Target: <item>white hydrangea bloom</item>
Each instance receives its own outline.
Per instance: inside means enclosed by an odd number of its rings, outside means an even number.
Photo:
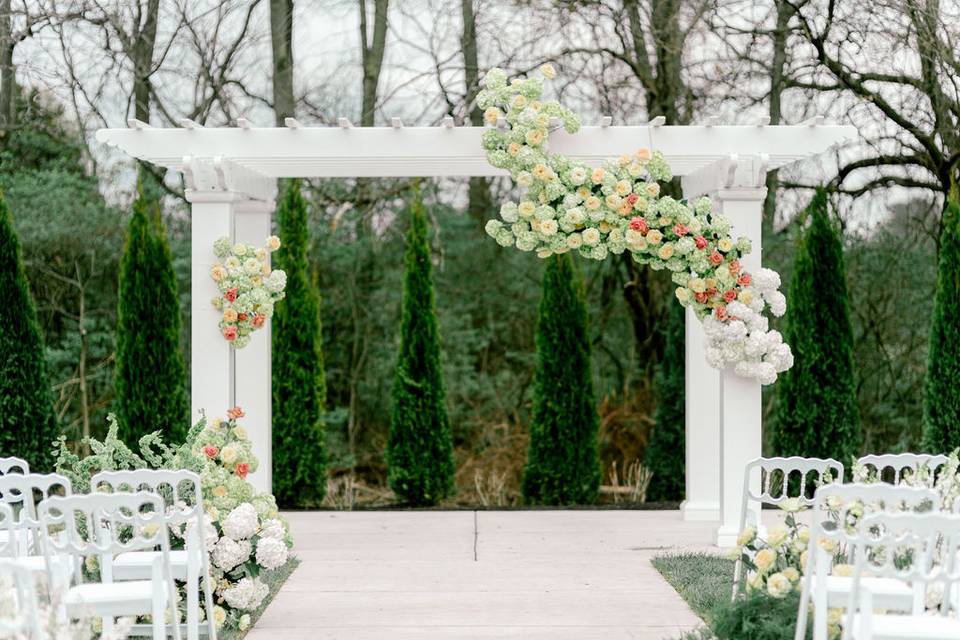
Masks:
[[[247,540],[238,541],[226,536],[222,536],[214,546],[211,558],[215,566],[225,571],[229,571],[235,567],[247,561],[252,551],[252,544]]]
[[[274,569],[278,568],[286,563],[288,556],[288,550],[286,544],[280,539],[269,537],[264,537],[259,540],[257,544],[255,556],[257,564],[266,569]]]
[[[223,597],[227,604],[232,608],[242,610],[254,610],[258,608],[269,591],[269,587],[257,578],[244,577],[236,583],[223,591]]]
[[[259,518],[255,507],[249,503],[241,503],[230,512],[224,520],[222,524],[222,528],[224,535],[237,540],[247,539],[255,534],[259,527]]]

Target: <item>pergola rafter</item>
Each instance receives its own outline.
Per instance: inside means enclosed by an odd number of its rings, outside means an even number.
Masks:
[[[435,127],[409,127],[394,118],[390,127],[355,127],[344,117],[336,127],[307,127],[289,117],[285,127],[258,128],[245,119],[238,119],[238,127],[210,128],[185,120],[179,129],[154,128],[134,120],[128,129],[98,130],[96,139],[137,158],[183,174],[192,208],[191,351],[191,402],[194,418],[202,411],[216,413],[241,401],[247,413],[255,452],[262,469],[250,478],[257,488],[269,490],[271,483],[271,359],[269,326],[255,336],[248,347],[234,352],[218,331],[218,314],[209,302],[219,293],[208,272],[214,261],[212,243],[219,237],[260,244],[270,233],[277,177],[454,177],[507,175],[489,164],[481,147],[481,127],[455,127],[450,117]],[[748,271],[760,268],[762,207],[766,172],[823,152],[858,135],[855,127],[825,125],[820,117],[795,126],[771,126],[763,119],[754,125],[722,126],[711,120],[703,126],[665,126],[657,119],[644,126],[612,126],[606,117],[599,126],[585,126],[575,135],[556,130],[550,134],[550,149],[592,165],[646,147],[662,152],[689,196],[709,195],[732,223],[736,234],[749,236],[755,249],[743,262]],[[688,311],[686,334],[686,500],[682,508],[685,519],[720,521],[716,542],[729,547],[738,534],[744,466],[761,452],[761,396],[759,383],[709,368],[703,354],[703,332],[699,321]]]

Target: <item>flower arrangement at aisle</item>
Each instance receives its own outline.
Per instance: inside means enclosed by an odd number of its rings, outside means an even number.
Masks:
[[[220,295],[212,299],[212,305],[222,313],[219,325],[222,335],[236,349],[244,348],[249,343],[251,334],[262,327],[273,314],[275,303],[283,298],[286,285],[286,273],[281,270],[272,270],[267,261],[268,254],[280,248],[280,238],[270,235],[265,248],[243,243],[231,244],[230,238],[222,237],[214,243],[213,250],[219,261],[212,266],[210,272],[211,277],[217,284]]]
[[[740,262],[752,250],[749,237],[734,238],[729,220],[714,210],[708,197],[691,202],[660,194],[660,183],[672,179],[670,167],[661,153],[645,149],[607,161],[596,168],[548,150],[548,133],[560,125],[571,135],[580,129],[579,117],[555,100],[541,101],[544,87],[540,78],[516,78],[508,82],[506,72],[491,68],[476,99],[490,128],[483,133],[482,142],[489,164],[509,171],[514,181],[524,190],[520,201],[503,203],[499,219],[488,220],[485,231],[501,245],[535,253],[541,258],[574,250],[585,258],[600,260],[629,251],[636,262],[671,271],[678,302],[693,309],[702,321],[707,339],[706,356],[710,365],[719,369],[732,364],[737,374],[769,385],[793,364],[793,355],[779,332],[770,329],[764,310],[781,317],[787,307],[777,272],[762,268],[750,274]],[[550,80],[556,75],[552,65],[543,65],[540,73]]]
[[[75,489],[87,486],[92,475],[102,470],[138,469],[188,469],[199,473],[206,516],[205,544],[210,557],[211,576],[215,592],[214,614],[218,625],[245,630],[251,623],[251,614],[259,608],[271,590],[264,574],[282,569],[290,560],[289,548],[293,545],[287,523],[279,513],[274,497],[268,493],[257,492],[246,478],[259,467],[247,431],[237,422],[245,415],[240,407],[227,410],[226,417],[203,418],[191,428],[183,445],[167,446],[156,431],[143,437],[138,444],[139,454],[133,451],[117,437],[118,426],[114,415],[109,415],[110,427],[104,441],[84,440],[94,454],[81,459],[68,448],[65,437],[60,437],[56,471],[69,477]],[[171,541],[174,548],[182,548],[185,532],[174,529]]]

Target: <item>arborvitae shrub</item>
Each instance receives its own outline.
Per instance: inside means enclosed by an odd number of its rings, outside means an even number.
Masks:
[[[442,376],[440,339],[437,320],[427,220],[419,191],[415,187],[404,264],[404,278],[399,350],[392,396],[392,413],[387,454],[389,484],[399,499],[413,505],[433,505],[452,494],[455,469],[451,434],[445,404],[445,394]]]
[[[827,196],[819,189],[807,210],[811,225],[799,237],[788,305],[786,339],[795,356],[795,365],[782,375],[776,390],[778,400],[772,446],[778,456],[832,457],[846,463],[860,451],[859,420],[852,353],[853,345],[842,243],[838,230],[829,218]]]
[[[35,306],[21,260],[20,247],[9,209],[0,195],[0,290],[5,298],[0,307],[0,457],[15,456],[27,460],[33,470],[42,472],[51,470],[53,463],[53,443],[60,434],[53,408],[52,394],[47,379],[43,340],[37,319]]]
[[[326,494],[326,460],[325,432],[323,421],[326,399],[319,292],[310,275],[307,254],[309,241],[307,204],[302,196],[299,181],[290,181],[286,186],[277,214],[281,247],[274,255],[274,267],[282,269],[287,273],[286,298],[276,305],[272,326],[273,360],[273,490],[280,506],[311,507],[320,503]]]
[[[162,431],[167,442],[182,442],[189,427],[189,404],[186,389],[186,372],[181,346],[181,320],[176,278],[158,203],[149,204],[141,192],[134,204],[120,267],[115,392],[121,439],[133,446],[142,436],[154,431]]]
[[[645,454],[645,466],[654,473],[647,493],[647,501],[678,501],[684,498],[685,483],[685,306],[670,301],[667,313],[667,323],[663,358],[659,366],[655,381],[656,400],[655,423]]]
[[[945,208],[940,239],[938,276],[933,316],[930,329],[928,363],[925,381],[924,406],[924,445],[927,450],[937,452],[949,452],[960,446],[960,202],[953,196]]]
[[[534,381],[534,394],[528,457],[523,477],[522,492],[528,502],[555,505],[592,503],[596,500],[601,479],[597,448],[598,417],[592,385],[587,315],[582,288],[569,253],[548,258],[542,281],[542,294],[538,312],[536,339],[537,354]]]

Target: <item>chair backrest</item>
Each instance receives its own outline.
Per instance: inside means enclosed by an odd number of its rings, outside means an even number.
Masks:
[[[48,498],[38,505],[38,513],[45,550],[45,554],[49,557],[57,553],[66,553],[76,556],[115,554],[132,551],[160,548],[169,552],[169,540],[161,498],[156,494],[144,491],[135,493],[121,493],[111,494],[97,493]],[[61,535],[51,535],[60,530]]]
[[[148,491],[159,495],[163,500],[168,524],[182,524],[192,520],[202,520],[204,512],[202,498],[202,488],[200,475],[190,470],[163,470],[140,469],[136,470],[104,471],[94,475],[91,479],[91,491],[108,493]]]
[[[915,474],[919,472],[921,467],[925,467],[929,474],[929,483],[932,487],[938,469],[948,462],[948,456],[941,454],[927,454],[901,453],[899,454],[872,454],[863,456],[857,460],[857,464],[868,469],[872,469],[876,471],[878,479],[894,484],[898,484],[904,479],[905,471]]]
[[[7,504],[0,502],[0,558],[8,558],[18,556],[18,549],[17,534],[13,509]]]
[[[748,463],[746,470],[747,478],[756,468],[760,470],[760,488],[759,492],[753,490],[748,482],[745,486],[749,499],[768,504],[777,505],[790,498],[798,498],[803,506],[813,506],[813,497],[807,498],[804,488],[811,482],[820,485],[843,480],[844,468],[841,462],[832,459],[796,457],[786,457],[757,458]],[[799,491],[791,491],[791,483]]]
[[[0,457],[0,475],[5,475],[9,473],[20,473],[25,474],[30,472],[29,465],[27,461],[17,457]]]
[[[46,498],[57,495],[72,496],[72,487],[69,478],[58,474],[12,473],[0,476],[0,503],[11,508],[15,516],[11,528],[10,546],[3,555],[27,555],[33,552],[40,553],[39,544],[30,549],[37,541],[34,536],[39,532],[39,522],[36,505]]]
[[[855,554],[853,594],[851,593],[851,608],[855,609],[859,602],[858,591],[861,578],[865,575],[881,578],[891,578],[918,585],[941,584],[945,594],[954,594],[960,585],[960,562],[957,557],[960,546],[960,515],[944,513],[876,513],[867,515],[861,520]],[[958,612],[955,598],[944,597],[939,611],[947,616],[952,608]]]

